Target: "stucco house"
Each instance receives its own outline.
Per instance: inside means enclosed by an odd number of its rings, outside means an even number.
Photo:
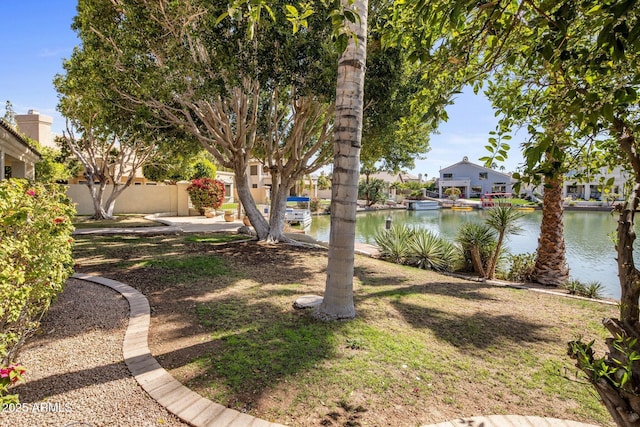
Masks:
[[[618,195],[617,199],[622,197],[623,187],[631,178],[631,174],[619,166],[610,171],[606,168],[601,168],[596,171],[591,171],[590,176],[593,177],[591,181],[584,181],[575,179],[576,171],[572,171],[566,174],[563,185],[563,198],[567,198],[588,200],[592,199],[597,200],[602,200],[603,196],[603,191],[607,191],[613,195]],[[602,184],[612,178],[613,180],[612,185],[607,187]]]
[[[35,163],[41,160],[41,155],[10,125],[0,119],[0,180],[8,178],[20,178],[35,179]]]
[[[462,161],[442,169],[440,171],[438,182],[438,190],[440,198],[446,198],[445,190],[448,188],[454,187],[459,189],[463,198],[469,198],[480,197],[485,194],[490,193],[511,193],[513,181],[510,175],[469,162],[468,158],[465,156]]]

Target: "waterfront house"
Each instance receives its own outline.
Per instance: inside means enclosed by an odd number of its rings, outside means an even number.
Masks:
[[[510,175],[488,168],[473,163],[465,156],[463,160],[440,170],[438,182],[438,190],[440,198],[447,198],[445,191],[449,188],[456,188],[460,190],[460,197],[465,198],[478,198],[487,193],[511,193],[512,189],[513,181]]]

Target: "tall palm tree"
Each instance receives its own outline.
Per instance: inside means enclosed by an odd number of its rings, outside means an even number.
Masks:
[[[569,276],[569,270],[566,263],[564,232],[563,222],[562,175],[558,174],[545,178],[545,186],[544,190],[541,229],[538,242],[536,262],[532,276],[534,281],[544,285],[557,286],[568,280]]]
[[[505,205],[499,205],[490,209],[488,217],[485,221],[487,225],[494,229],[498,234],[498,238],[494,253],[486,270],[485,278],[492,279],[495,277],[495,271],[500,252],[504,239],[507,234],[519,234],[523,229],[517,225],[517,221],[523,216],[523,213],[516,210],[511,206]]]
[[[316,312],[319,318],[330,320],[354,318],[356,314],[353,299],[353,285],[355,230],[359,172],[358,173],[362,131],[362,120],[364,104],[364,82],[366,55],[368,0],[355,0],[351,6],[349,0],[341,0],[344,8],[353,8],[359,16],[357,22],[347,24],[357,39],[357,43],[351,38],[338,63],[338,75],[335,110],[336,114],[334,132],[334,158],[331,208],[331,223],[326,283],[324,297]]]

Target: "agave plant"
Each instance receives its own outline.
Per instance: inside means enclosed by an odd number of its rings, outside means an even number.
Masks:
[[[439,271],[450,271],[454,263],[456,256],[456,249],[454,245],[428,230],[421,229],[415,231],[409,245],[410,252],[409,259],[410,264],[422,269],[429,269]]]
[[[381,258],[395,263],[402,264],[405,262],[409,253],[409,243],[414,233],[413,229],[403,224],[399,225],[392,225],[390,229],[385,229],[377,232],[374,238],[376,243],[379,248]]]
[[[485,267],[489,262],[492,252],[496,245],[497,239],[495,231],[487,225],[476,223],[466,223],[457,230],[456,241],[461,246],[463,259],[466,266],[482,277],[485,277]]]

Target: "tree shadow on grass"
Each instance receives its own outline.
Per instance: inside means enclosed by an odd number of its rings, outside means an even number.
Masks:
[[[360,298],[369,298],[398,297],[418,294],[423,295],[434,295],[474,301],[493,301],[497,299],[482,291],[490,289],[494,286],[480,283],[441,282],[428,282],[430,283],[416,284],[405,286],[399,285],[387,290],[364,293]]]
[[[364,286],[371,288],[391,287],[391,289],[382,290],[366,291],[366,297],[385,297],[397,295],[420,294],[432,294],[472,300],[494,300],[488,295],[481,292],[485,289],[493,288],[495,286],[480,282],[447,280],[447,276],[436,272],[415,269],[416,274],[424,273],[433,276],[426,278],[414,278],[397,274],[392,274],[389,270],[368,268],[363,266],[355,267],[354,273]],[[423,281],[423,283],[416,283],[416,281]]]
[[[231,298],[211,302],[210,310],[204,310],[200,320],[215,323],[213,338],[209,341],[197,343],[160,354],[154,355],[165,369],[178,368],[193,364],[197,366],[198,374],[183,384],[198,390],[215,401],[229,407],[250,410],[266,390],[276,386],[286,378],[308,370],[326,360],[335,357],[336,348],[335,333],[345,324],[319,322],[304,314],[296,313],[283,313],[280,307],[262,303],[249,306]],[[123,361],[70,372],[62,372],[15,386],[11,391],[19,394],[23,403],[38,402],[69,391],[131,377]],[[263,317],[254,317],[254,313],[261,313]]]
[[[435,309],[399,301],[392,301],[393,305],[414,328],[431,330],[436,337],[456,347],[464,349],[469,348],[485,349],[508,341],[516,343],[529,342],[529,343],[554,341],[544,335],[544,329],[550,327],[547,325],[530,322],[511,315],[494,315],[484,312],[477,312],[469,314]]]

